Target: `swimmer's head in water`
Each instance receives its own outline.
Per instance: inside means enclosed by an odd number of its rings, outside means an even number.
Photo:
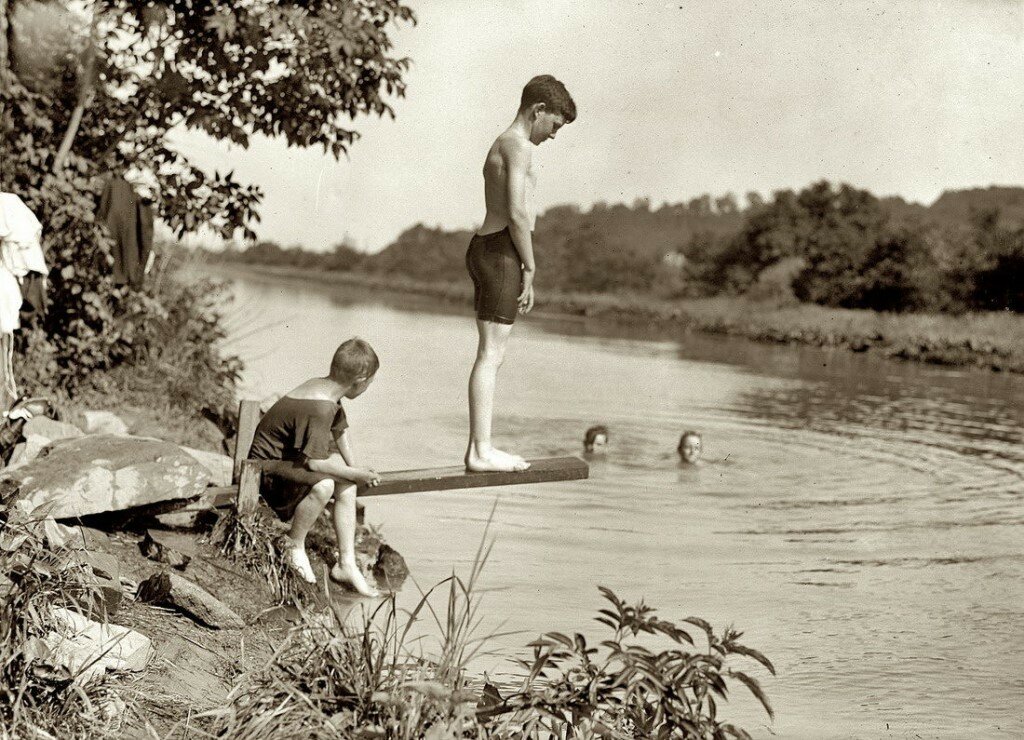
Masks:
[[[701,435],[694,431],[686,431],[681,435],[677,450],[682,461],[688,464],[693,464],[697,462],[701,455],[702,444]]]
[[[586,452],[594,452],[596,448],[605,446],[608,442],[608,430],[606,426],[602,425],[596,425],[586,430],[584,441],[584,447]]]

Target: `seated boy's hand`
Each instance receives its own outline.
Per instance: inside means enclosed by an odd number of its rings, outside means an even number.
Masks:
[[[375,486],[380,483],[380,475],[375,471],[368,468],[361,468],[355,470],[355,475],[351,476],[356,479],[354,482],[370,487]]]

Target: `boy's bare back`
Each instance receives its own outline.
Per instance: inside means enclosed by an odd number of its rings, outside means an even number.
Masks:
[[[532,231],[536,216],[533,206],[533,199],[536,183],[536,174],[532,165],[532,148],[530,140],[516,129],[510,128],[498,136],[488,151],[483,169],[486,215],[478,233],[487,234],[498,231],[510,225],[513,214],[513,205],[521,208],[528,219]],[[523,183],[521,202],[513,202],[513,182],[521,178]]]

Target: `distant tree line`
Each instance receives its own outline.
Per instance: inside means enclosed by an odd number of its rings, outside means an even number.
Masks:
[[[779,190],[768,201],[756,193],[748,194],[742,207],[732,193],[715,199],[708,194],[683,203],[652,207],[648,199],[639,199],[631,205],[597,203],[585,211],[573,205],[554,206],[538,218],[535,233],[538,258],[538,288],[564,291],[638,293],[671,298],[732,294],[897,312],[961,312],[971,310],[1024,310],[1024,188],[990,188],[946,193],[929,207],[875,195],[848,185],[819,181],[799,191]],[[329,252],[314,252],[264,241],[245,249],[209,254],[210,259],[449,282],[465,280],[464,255],[471,233],[417,225],[406,230],[388,247],[372,256],[341,243]]]

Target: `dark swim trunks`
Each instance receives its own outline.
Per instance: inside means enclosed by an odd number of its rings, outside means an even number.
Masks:
[[[521,289],[522,275],[521,262],[508,228],[485,235],[476,234],[472,237],[466,256],[466,265],[474,284],[474,306],[478,319],[508,325],[513,324],[518,311],[518,297]]]

